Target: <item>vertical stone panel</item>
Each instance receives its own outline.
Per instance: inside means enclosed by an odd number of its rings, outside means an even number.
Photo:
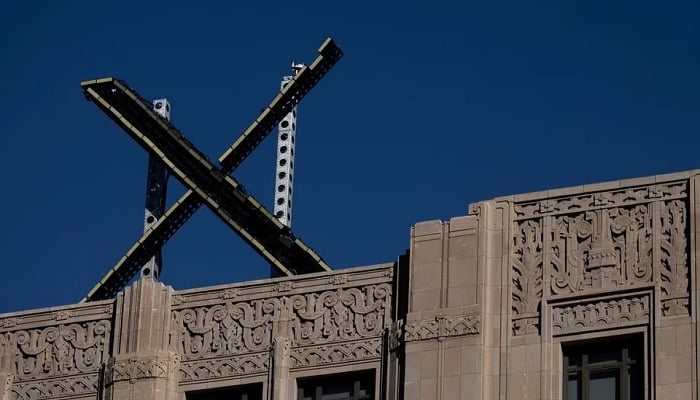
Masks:
[[[185,396],[179,389],[180,354],[177,353],[172,339],[175,335],[174,327],[170,322],[172,289],[150,278],[142,278],[118,296],[116,317],[119,321],[119,330],[115,332],[114,354],[107,364],[105,375],[105,399],[158,400],[181,400]]]

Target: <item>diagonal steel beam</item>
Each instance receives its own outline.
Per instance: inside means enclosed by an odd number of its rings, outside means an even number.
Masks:
[[[240,184],[228,176],[315,85],[335,64],[342,56],[342,50],[328,38],[319,49],[319,55],[313,63],[301,71],[289,85],[285,86],[254,122],[219,159],[220,167],[217,167],[195,148],[171,125],[156,116],[148,103],[122,82],[109,78],[87,81],[80,83],[87,95],[126,130],[131,131],[151,153],[160,157],[163,150],[155,146],[146,135],[150,129],[159,129],[160,138],[170,137],[171,141],[160,142],[173,158],[185,157],[189,164],[183,166],[178,177],[190,190],[177,201],[152,228],[145,233],[90,291],[82,301],[98,300],[112,297],[127,284],[144,263],[175,233],[200,206],[204,197],[210,207],[223,201],[227,206],[225,211],[215,212],[253,247],[274,265],[287,274],[330,269],[319,256],[298,239],[252,197],[248,195]],[[187,173],[195,174],[200,184],[204,182],[210,193],[193,183]],[[212,180],[226,186],[229,193],[221,193],[222,187],[210,185]],[[133,114],[129,120],[117,109],[116,105]],[[141,136],[130,130],[140,125],[144,131],[138,130]],[[172,161],[167,166],[172,169],[176,163]],[[234,206],[239,207],[238,211],[228,208]]]

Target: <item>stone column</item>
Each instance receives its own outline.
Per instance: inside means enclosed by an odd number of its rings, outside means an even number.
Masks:
[[[291,304],[285,304],[282,309],[279,321],[276,325],[276,330],[273,334],[273,340],[271,377],[270,381],[272,384],[270,398],[276,400],[290,400],[295,399],[294,393],[290,393],[290,373],[291,361],[290,357],[291,341],[289,337],[290,331],[289,321]]]
[[[170,302],[173,289],[145,276],[118,296],[115,321],[113,355],[107,364],[105,380],[105,399],[112,400],[184,400],[184,395],[178,390],[179,354],[174,351],[176,332],[172,323]]]

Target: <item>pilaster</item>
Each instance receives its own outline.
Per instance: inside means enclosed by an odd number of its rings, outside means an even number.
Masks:
[[[171,314],[170,301],[173,290],[149,277],[144,277],[119,295],[117,302],[113,355],[107,363],[105,381],[105,398],[109,400],[182,400],[184,396],[178,389],[178,380],[180,357],[174,349],[176,332],[171,324]]]

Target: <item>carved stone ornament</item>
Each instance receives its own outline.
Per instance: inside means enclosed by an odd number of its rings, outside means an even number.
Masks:
[[[0,334],[0,354],[12,356],[12,399],[40,399],[73,398],[77,396],[98,393],[98,374],[109,351],[111,325],[109,320],[99,320],[11,331]],[[57,315],[48,317],[55,321]]]
[[[289,296],[289,302],[292,317],[291,321],[293,346],[301,345],[316,344],[382,336],[389,311],[391,295],[391,285],[386,283],[332,290],[317,293]]]
[[[597,329],[649,323],[651,302],[649,294],[636,294],[624,297],[600,300],[594,300],[589,302],[558,305],[552,305],[552,335],[558,335],[570,333],[577,333]]]
[[[101,320],[31,329],[8,332],[0,335],[0,348],[4,354],[11,353],[15,354],[14,367],[13,373],[18,381],[32,380],[98,372],[107,354],[110,340],[111,326],[109,320]]]
[[[168,378],[178,371],[180,362],[179,355],[173,354],[170,356],[135,356],[122,359],[112,360],[108,367],[106,383],[109,384],[119,381],[127,381],[133,383],[140,379],[159,378]]]
[[[291,351],[290,358],[292,362],[292,368],[296,368],[314,366],[329,364],[335,364],[374,359],[381,358],[382,338],[375,338],[375,339],[317,346],[294,348]]]
[[[89,375],[68,377],[64,378],[33,381],[15,383],[12,387],[11,400],[17,400],[59,399],[73,399],[80,396],[96,397],[98,389],[98,374],[91,374]]]
[[[388,282],[362,286],[283,296],[180,309],[173,311],[174,323],[179,326],[178,350],[183,356],[184,361],[223,357],[271,350],[273,326],[279,319],[282,312],[290,316],[290,336],[293,347],[383,336],[391,299],[391,286]]]
[[[688,281],[689,274],[687,204],[687,181],[676,182],[597,193],[589,193],[576,196],[515,204],[513,252],[512,329],[514,335],[535,334],[539,332],[539,306],[542,296],[574,294],[595,290],[619,290],[629,286],[642,285],[660,278],[661,290],[662,315],[688,315],[689,286]]]
[[[180,381],[184,382],[197,381],[218,378],[223,378],[251,374],[266,373],[269,368],[269,353],[257,353],[240,355],[221,358],[182,362],[180,369]]]
[[[441,340],[447,337],[474,335],[479,334],[480,324],[480,319],[478,315],[447,317],[441,314],[437,316],[433,319],[407,323],[405,327],[404,341],[408,342],[418,340],[435,339]]]

